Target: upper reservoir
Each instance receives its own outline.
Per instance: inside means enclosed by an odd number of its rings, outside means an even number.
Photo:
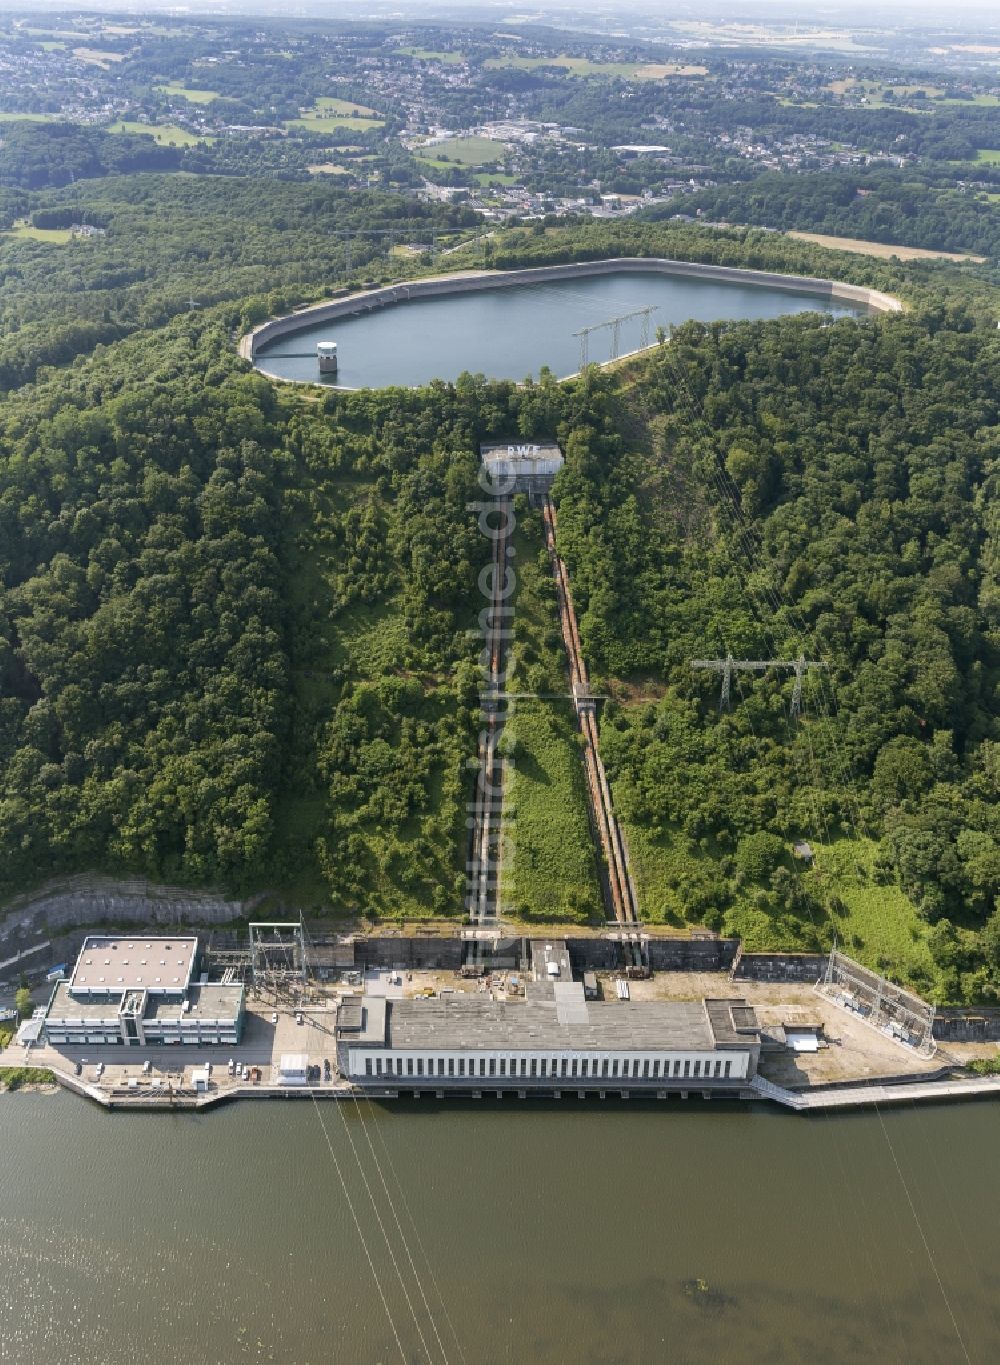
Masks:
[[[867,314],[871,308],[862,298],[831,297],[829,292],[774,283],[782,277],[762,275],[760,283],[746,281],[747,272],[732,271],[733,278],[708,278],[650,270],[655,264],[566,277],[560,271],[599,269],[604,263],[520,272],[532,281],[497,284],[497,276],[455,277],[454,293],[443,279],[433,283],[441,292],[433,297],[411,297],[429,282],[380,290],[378,294],[326,307],[353,311],[310,324],[309,315],[264,326],[252,346],[253,361],[264,372],[281,379],[320,382],[346,388],[423,385],[435,378],[453,382],[462,372],[482,373],[491,378],[521,381],[546,366],[562,379],[581,368],[581,329],[598,328],[588,338],[586,359],[597,364],[628,353],[653,340],[657,326],[666,328],[690,320],[768,319],[801,311],[821,311],[830,315]],[[323,341],[338,343],[339,373],[320,377],[316,347]],[[654,309],[646,318],[635,316],[620,322],[615,353],[611,320],[648,307]]]

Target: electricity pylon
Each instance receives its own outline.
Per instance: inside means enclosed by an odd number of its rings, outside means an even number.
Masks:
[[[736,659],[729,652],[723,659],[698,659],[690,661],[693,669],[705,669],[722,673],[722,684],[720,700],[720,711],[729,709],[731,694],[731,682],[735,671],[765,672],[769,669],[792,669],[795,675],[791,707],[791,715],[797,718],[801,712],[802,688],[805,671],[811,668],[827,668],[827,664],[822,661],[806,659],[803,654],[794,660],[754,660]]]

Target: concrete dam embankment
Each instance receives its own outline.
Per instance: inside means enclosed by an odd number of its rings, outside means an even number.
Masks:
[[[403,303],[506,290],[565,284],[616,275],[672,277],[678,281],[707,282],[789,296],[807,296],[855,310],[898,312],[903,308],[899,300],[874,289],[834,280],[660,258],[620,257],[504,271],[471,271],[404,281],[312,305],[260,324],[242,337],[239,344],[240,354],[268,376],[278,379],[308,379],[308,375],[281,374],[268,367],[266,349],[273,343],[297,333],[313,330],[324,324],[357,317]]]

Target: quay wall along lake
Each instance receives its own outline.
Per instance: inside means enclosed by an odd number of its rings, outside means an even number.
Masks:
[[[734,291],[730,306],[713,296],[702,319],[742,314],[744,304],[750,316],[764,303],[773,304],[766,316],[806,308],[814,298],[822,306],[854,311],[897,312],[903,308],[899,300],[877,290],[833,280],[661,258],[619,257],[504,271],[472,271],[403,281],[312,305],[262,323],[240,338],[239,353],[269,377],[284,381],[315,382],[316,375],[306,368],[275,364],[281,354],[269,350],[277,342],[337,321],[345,322],[405,304],[475,295],[489,296],[497,291],[527,291],[552,287],[554,292],[543,300],[550,312],[582,304],[569,292],[574,282],[595,282],[615,276],[632,280],[644,276],[661,289],[665,278],[675,280],[680,288],[695,289],[713,285]],[[493,333],[492,346],[498,346],[504,321],[495,312],[481,319],[482,334]],[[595,301],[591,314],[580,322],[599,323],[622,308],[607,308]],[[538,364],[529,355],[528,336],[522,344],[521,375]],[[700,314],[680,303],[673,322]],[[383,382],[408,382],[375,375],[369,387]],[[380,341],[391,348],[395,339],[388,328]],[[566,316],[565,334],[568,338],[577,323]],[[347,388],[363,386],[345,381],[334,386]],[[568,377],[566,364],[561,377]]]

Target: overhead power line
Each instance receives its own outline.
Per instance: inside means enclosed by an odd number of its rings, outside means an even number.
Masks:
[[[697,659],[691,661],[691,668],[715,671],[722,673],[722,684],[720,700],[720,710],[729,709],[732,677],[738,671],[764,672],[770,669],[792,669],[796,675],[791,705],[791,714],[797,718],[801,712],[802,686],[805,670],[813,668],[825,668],[829,666],[823,661],[806,659],[803,654],[794,660],[781,660],[777,659],[755,660],[736,659],[729,653],[722,659]]]

